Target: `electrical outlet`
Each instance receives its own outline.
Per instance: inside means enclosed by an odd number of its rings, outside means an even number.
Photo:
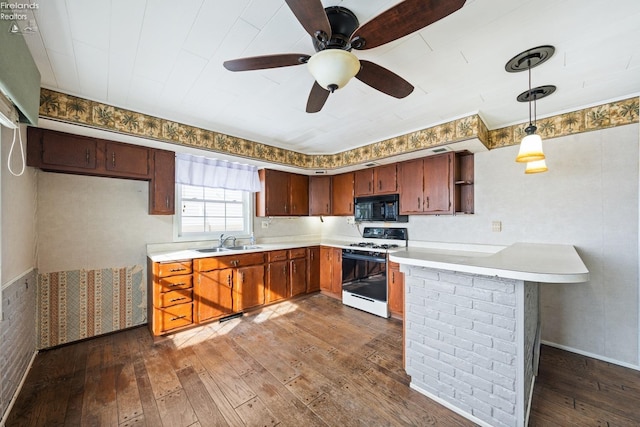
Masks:
[[[501,221],[492,221],[492,231],[495,232],[501,232],[502,230],[502,225]]]
[[[261,223],[261,225],[263,229],[267,229],[269,226],[269,221],[265,220],[264,219]]]

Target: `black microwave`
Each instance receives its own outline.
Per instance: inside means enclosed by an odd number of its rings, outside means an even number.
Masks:
[[[358,197],[354,199],[355,213],[355,221],[384,222],[408,222],[408,215],[399,215],[399,194],[391,194],[385,195]]]

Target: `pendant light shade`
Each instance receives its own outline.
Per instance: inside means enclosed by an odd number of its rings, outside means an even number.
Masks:
[[[516,158],[516,162],[530,162],[544,160],[545,158],[542,147],[542,138],[537,134],[535,132],[537,128],[532,125],[525,130],[527,134],[526,135],[521,142],[519,152]]]
[[[532,161],[527,163],[526,166],[525,170],[525,174],[531,174],[544,172],[548,171],[548,168],[546,164],[546,162],[543,158],[543,160]]]
[[[357,57],[348,51],[339,49],[325,49],[314,54],[308,61],[308,69],[319,85],[331,92],[343,87],[360,71],[360,63]]]

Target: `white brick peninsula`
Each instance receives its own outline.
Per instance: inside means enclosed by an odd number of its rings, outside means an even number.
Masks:
[[[483,426],[526,426],[535,376],[540,337],[539,306],[539,283],[571,284],[589,281],[589,273],[574,247],[568,245],[518,243],[507,247],[441,244],[403,250],[390,254],[390,260],[401,264],[401,270],[405,275],[405,364],[407,373],[411,376],[411,387],[441,403],[473,421]]]

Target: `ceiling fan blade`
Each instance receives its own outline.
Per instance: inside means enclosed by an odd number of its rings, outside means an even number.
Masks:
[[[271,55],[249,57],[226,61],[222,64],[226,69],[232,71],[244,71],[264,69],[274,68],[298,65],[306,63],[310,56],[306,54],[277,54]]]
[[[351,37],[353,48],[361,50],[377,47],[403,37],[427,26],[445,17],[461,8],[467,0],[406,0],[382,13],[358,28]]]
[[[411,84],[401,77],[385,68],[369,61],[364,60],[360,60],[361,68],[355,77],[364,83],[388,95],[398,98],[403,98],[409,95],[415,89]]]
[[[315,113],[320,111],[323,107],[330,93],[330,92],[323,88],[315,81],[311,91],[308,100],[306,108],[306,113]]]
[[[311,36],[321,41],[326,41],[331,37],[332,30],[323,5],[320,0],[285,0],[287,4],[300,23]],[[327,38],[324,40],[321,38]]]

